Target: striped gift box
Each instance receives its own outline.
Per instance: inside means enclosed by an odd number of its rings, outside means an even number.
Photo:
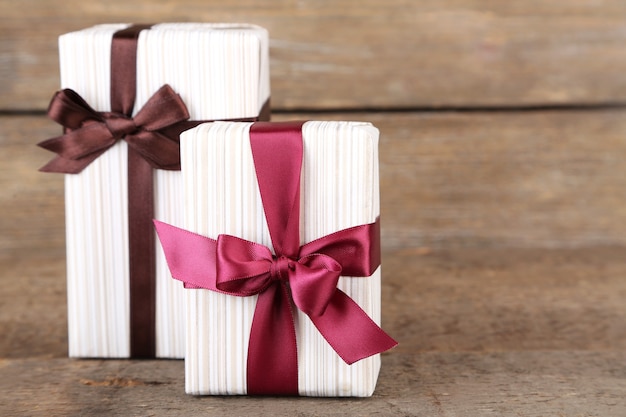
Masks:
[[[121,140],[79,173],[65,175],[66,204],[69,353],[71,357],[130,357],[128,223],[127,144]],[[137,42],[135,113],[163,84],[169,84],[186,104],[191,120],[215,120],[256,117],[269,98],[268,35],[264,29],[253,25],[186,23],[163,23],[141,31]],[[110,68],[112,35],[130,25],[106,24],[63,35],[59,39],[62,88],[74,89],[95,111],[110,111]],[[155,309],[156,357],[182,358],[185,347],[184,313],[181,287],[172,281],[160,248],[156,248],[156,294]],[[182,224],[182,179],[180,171],[155,170],[153,175],[155,195],[155,218],[175,224]]]
[[[181,134],[181,153],[184,187],[184,229],[214,239],[220,234],[229,234],[270,247],[271,241],[256,178],[249,139],[250,123],[233,123],[218,122],[201,125]],[[378,145],[379,131],[369,123],[353,122],[306,122],[302,129],[304,156],[301,181],[300,232],[302,244],[343,229],[376,221],[379,214]],[[247,393],[246,362],[250,333],[257,296],[237,297],[202,289],[187,289],[186,294],[187,347],[185,359],[186,392],[190,394],[230,395]],[[371,356],[348,366],[327,343],[306,315],[299,311],[295,317],[298,364],[298,391],[301,396],[369,396],[373,393],[380,367],[380,354]],[[380,291],[381,267],[368,278],[341,277],[337,286],[356,302],[376,323],[380,324]]]

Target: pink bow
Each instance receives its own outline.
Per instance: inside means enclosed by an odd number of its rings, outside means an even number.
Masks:
[[[292,296],[295,304],[299,309],[308,315],[318,316],[324,313],[335,291],[342,269],[341,265],[335,260],[329,256],[315,253],[306,255],[296,260],[283,256],[276,258],[267,247],[235,237],[227,235],[220,235],[217,240],[216,288],[231,295],[246,296],[261,293],[275,281],[289,281]]]
[[[349,364],[394,347],[397,343],[390,337],[348,296],[336,287],[340,276],[369,277],[380,265],[380,230],[379,221],[342,230],[300,246],[298,242],[300,175],[302,159],[302,123],[255,123],[249,132],[258,181],[275,255],[265,246],[229,235],[221,235],[215,240],[157,221],[155,225],[173,277],[184,282],[187,288],[203,288],[236,296],[259,295],[252,324],[247,361],[248,393],[298,395],[296,339],[290,300],[309,317],[321,334],[344,361]]]

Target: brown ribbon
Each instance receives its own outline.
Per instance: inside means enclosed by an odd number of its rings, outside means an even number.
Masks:
[[[180,170],[180,161],[178,135],[181,125],[190,125],[199,123],[186,121],[189,117],[185,104],[169,85],[164,85],[152,96],[132,119],[120,113],[106,112],[96,112],[73,90],[67,89],[57,92],[51,101],[48,112],[49,117],[66,127],[66,134],[40,142],[40,146],[59,155],[43,167],[40,171],[49,172],[79,173],[119,140],[123,140],[149,162],[153,168],[172,170]]]
[[[114,33],[111,48],[111,112],[96,112],[75,92],[68,89],[57,92],[51,102],[47,115],[65,127],[64,135],[43,141],[38,145],[58,155],[40,170],[45,172],[78,173],[118,141],[123,140],[128,143],[128,207],[129,241],[130,307],[130,356],[136,358],[154,358],[156,354],[155,315],[156,294],[155,273],[155,237],[152,221],[154,213],[153,168],[173,170],[180,170],[179,137],[180,133],[207,121],[188,121],[189,115],[182,99],[167,85],[162,86],[132,118],[136,95],[136,58],[138,37],[142,30],[149,29],[152,25],[134,25]],[[270,120],[270,103],[269,98],[262,108],[258,117],[234,119],[229,121],[247,121]]]
[[[154,215],[153,176],[152,168],[139,152],[128,146],[128,198],[130,305],[130,356],[140,358],[152,358],[156,357],[155,308],[156,289],[155,276],[155,237],[152,231],[152,219]],[[136,95],[136,56],[138,36],[141,31],[150,27],[146,25],[135,25],[117,32],[113,36],[111,51],[111,111],[131,117]]]

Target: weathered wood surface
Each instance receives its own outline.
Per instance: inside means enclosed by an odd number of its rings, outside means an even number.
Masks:
[[[493,417],[511,416],[536,417],[576,417],[580,416],[617,417],[626,415],[624,396],[626,392],[626,356],[624,352],[537,351],[529,352],[481,352],[394,353],[384,356],[378,388],[374,396],[367,399],[212,397],[193,397],[184,395],[183,361],[144,361],[37,359],[4,360],[0,365],[1,412],[5,415],[36,416],[110,416],[114,415],[133,416],[356,416]]]
[[[347,114],[278,115],[277,120],[289,117],[363,120],[372,122],[380,129],[381,191],[381,217],[385,247],[395,248],[418,246],[442,248],[463,247],[528,247],[532,248],[579,247],[602,245],[626,245],[626,164],[626,109],[592,110],[500,112],[366,113]]]
[[[58,85],[57,36],[98,23],[117,22],[207,21],[248,22],[264,26],[270,31],[273,102],[276,109],[381,108],[518,106],[626,103],[626,3],[621,0],[592,1],[588,0],[503,2],[468,0],[463,1],[349,0],[294,1],[290,0],[224,2],[215,0],[158,0],[90,2],[78,0],[0,0],[0,110],[44,110]]]
[[[377,391],[372,399],[322,399],[186,397],[182,361],[67,360],[62,176],[35,172],[51,155],[33,146],[36,141],[58,133],[58,126],[41,116],[0,116],[0,415],[278,415],[523,416],[626,416],[626,255],[624,211],[626,126],[623,111],[498,112],[492,113],[391,113],[323,114],[317,118],[372,120],[381,130],[381,173],[384,244],[383,325],[402,344],[385,355]],[[312,115],[279,115],[274,119],[307,118]]]
[[[295,114],[274,116],[276,121],[292,118],[371,120],[381,131],[380,151],[381,167],[381,210],[384,246],[388,248],[415,247],[447,248],[460,247],[580,247],[602,245],[626,245],[626,163],[626,110],[558,111],[475,113],[403,113]],[[37,141],[58,134],[59,127],[42,116],[15,116],[1,118],[4,134],[0,144],[7,151],[0,153],[0,192],[7,200],[1,209],[12,216],[0,216],[0,223],[9,236],[21,236],[19,243],[4,238],[0,243],[0,250],[44,249],[63,240],[63,176],[35,172],[52,155],[33,146]],[[53,221],[35,216],[41,212],[56,216]],[[28,187],[16,181],[17,177],[28,182]]]
[[[380,126],[381,134],[382,217],[385,243],[393,248],[416,245],[442,247],[490,246],[495,247],[581,247],[591,245],[626,244],[626,206],[624,202],[626,186],[626,110],[610,111],[558,111],[489,113],[379,114],[362,116]]]

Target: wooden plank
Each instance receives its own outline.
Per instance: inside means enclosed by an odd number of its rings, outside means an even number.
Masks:
[[[624,352],[590,352],[568,351],[519,352],[465,353],[391,354],[384,356],[378,387],[372,398],[358,399],[249,397],[192,397],[184,394],[183,361],[92,360],[42,359],[3,360],[0,364],[0,412],[4,415],[48,416],[53,415],[109,415],[260,416],[327,416],[350,415],[415,416],[464,416],[487,417],[516,416],[532,417],[589,416],[625,416],[626,377],[624,366],[626,356]]]
[[[383,247],[396,254],[385,258],[385,276],[399,275],[408,287],[407,292],[393,279],[387,282],[393,292],[384,292],[388,298],[385,302],[391,330],[416,335],[409,345],[424,350],[496,350],[517,348],[591,349],[603,346],[626,347],[623,253],[626,217],[623,191],[626,187],[626,172],[620,156],[626,154],[626,119],[621,111],[439,114],[355,114],[323,115],[327,118],[372,120],[381,130],[381,167]],[[7,319],[5,331],[17,336],[0,341],[4,354],[21,351],[16,346],[43,346],[37,352],[54,351],[56,356],[65,356],[65,324],[53,326],[65,317],[65,312],[48,308],[66,303],[58,299],[64,292],[63,176],[35,172],[50,156],[33,145],[38,140],[58,133],[58,127],[41,116],[0,117],[4,129],[0,141],[0,259],[7,282],[2,288],[8,304],[31,306],[18,322]],[[409,310],[392,310],[415,299],[420,301]],[[24,325],[36,317],[41,317],[39,325]],[[454,315],[445,312],[450,305],[457,306]]]
[[[381,211],[383,242],[387,248],[423,247],[432,248],[503,247],[577,247],[626,244],[626,165],[622,162],[626,151],[626,110],[604,111],[562,111],[435,113],[380,113],[288,115],[295,118],[352,119],[371,121],[381,130],[380,152],[381,166]]]
[[[399,339],[398,351],[409,353],[419,351],[470,351],[474,352],[556,350],[626,350],[626,281],[625,246],[604,247],[570,249],[462,248],[452,250],[436,249],[429,252],[421,248],[410,248],[386,252],[383,258],[383,325]]]
[[[58,85],[57,37],[62,33],[105,22],[217,21],[258,23],[270,31],[271,43],[273,103],[276,109],[311,109],[427,107],[518,106],[623,103],[626,99],[626,4],[620,0],[551,2],[532,0],[522,2],[442,1],[411,2],[404,0],[375,1],[323,0],[304,2],[282,0],[260,3],[249,0],[233,4],[212,0],[155,1],[145,0],[130,3],[122,0],[112,0],[102,4],[75,0],[59,1],[47,0],[0,0],[0,110],[44,110]]]
[[[33,145],[39,140],[57,134],[59,128],[42,116],[0,116],[0,335],[0,415],[314,415],[555,416],[626,414],[626,305],[623,301],[626,291],[623,232],[624,170],[619,157],[624,154],[626,119],[621,111],[508,113],[334,114],[323,118],[372,120],[381,130],[381,170],[384,220],[383,325],[401,344],[385,355],[376,395],[369,400],[323,399],[192,397],[184,395],[183,361],[67,360],[62,176],[35,172],[50,156]]]
[[[369,120],[381,129],[381,207],[384,245],[388,248],[422,247],[437,248],[498,247],[535,247],[552,248],[626,244],[626,167],[621,159],[626,152],[626,110],[608,110],[604,111],[574,111],[471,113],[420,113],[292,114],[275,116],[275,121],[293,118]],[[0,195],[8,203],[0,207],[0,224],[5,232],[0,242],[0,249],[44,248],[47,241],[63,242],[63,183],[62,176],[35,172],[49,157],[48,153],[33,146],[37,141],[58,134],[59,127],[41,116],[19,116],[1,118],[4,133],[0,158]],[[35,216],[42,211],[53,217],[53,221]]]
[[[67,319],[65,293],[65,256],[63,176],[42,174],[36,170],[50,158],[49,153],[34,146],[37,142],[60,133],[58,127],[43,116],[0,117],[0,225],[0,283],[3,287],[0,298],[0,332],[4,335],[0,340],[0,359],[16,355],[67,356]]]
[[[626,350],[626,279],[625,248],[621,246],[572,249],[463,249],[426,251],[413,248],[383,252],[383,327],[401,343],[394,351],[405,353],[426,352],[481,352],[527,350]],[[4,336],[0,341],[0,358],[63,357],[67,356],[67,335],[65,289],[65,266],[63,250],[51,244],[49,250],[22,251],[12,257],[0,257],[2,292],[0,296],[0,330]]]
[[[46,250],[52,246],[64,247],[64,203],[63,176],[40,173],[37,169],[48,161],[52,154],[37,147],[36,143],[60,133],[59,126],[42,116],[13,116],[0,118],[0,150],[0,208],[0,255],[11,257],[23,250]]]

